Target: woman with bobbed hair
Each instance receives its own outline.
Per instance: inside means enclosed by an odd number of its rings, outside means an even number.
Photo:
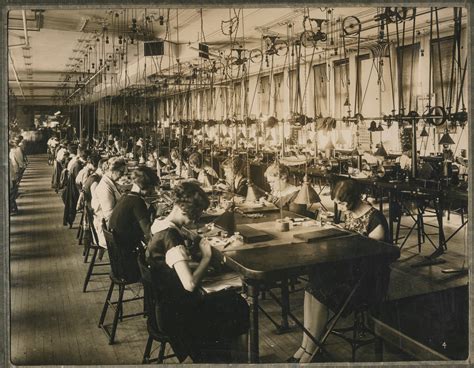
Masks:
[[[288,210],[290,203],[293,202],[297,195],[300,188],[289,183],[290,173],[289,168],[283,164],[279,164],[275,162],[266,169],[264,175],[271,188],[271,191],[266,198],[262,198],[262,202],[268,202],[272,203],[278,207]]]
[[[197,181],[205,188],[209,188],[218,177],[219,179],[218,175],[214,169],[208,165],[204,163],[202,155],[198,152],[193,152],[189,157],[188,163],[193,172],[195,173]]]
[[[151,269],[153,286],[157,295],[157,321],[162,331],[170,337],[170,344],[181,362],[189,355],[194,363],[216,361],[212,356],[224,351],[226,357],[221,357],[219,363],[229,362],[230,343],[236,344],[235,349],[245,356],[246,349],[246,338],[242,339],[242,335],[246,336],[248,328],[248,305],[239,294],[229,291],[201,296],[198,289],[211,261],[212,253],[209,241],[205,237],[199,241],[199,252],[190,252],[190,242],[181,231],[184,226],[196,221],[209,205],[209,199],[197,182],[183,181],[174,188],[174,206],[167,218],[155,220],[151,228],[152,237],[145,253],[146,262]],[[198,264],[193,267],[192,261]]]
[[[100,182],[92,193],[92,199],[91,204],[94,215],[94,225],[96,229],[99,240],[99,245],[106,248],[106,244],[102,229],[102,219],[105,219],[107,225],[113,210],[116,204],[121,197],[121,194],[115,183],[125,174],[127,169],[126,162],[123,158],[113,157],[107,161],[107,169],[102,176]]]
[[[240,157],[236,156],[227,159],[222,163],[222,167],[224,174],[225,179],[225,183],[220,183],[216,186],[219,188],[227,191],[232,192],[237,195],[245,197],[247,194],[248,185],[247,178],[245,178],[243,174],[244,168],[244,162]]]
[[[309,273],[309,283],[305,290],[304,303],[304,326],[316,339],[320,338],[331,313],[335,313],[339,310],[361,276],[365,272],[364,282],[360,286],[355,296],[352,300],[347,310],[351,311],[351,306],[356,305],[361,301],[365,302],[369,305],[380,302],[386,293],[390,274],[389,264],[380,263],[376,265],[371,260],[360,262],[348,262],[326,266],[318,266],[318,271]],[[337,182],[332,190],[331,197],[345,216],[343,224],[344,228],[370,238],[386,242],[388,241],[388,227],[387,222],[383,214],[369,203],[362,200],[361,186],[354,180],[350,179]],[[301,346],[287,362],[309,363],[316,348],[313,341],[304,332]]]
[[[141,247],[141,241],[148,241],[150,236],[150,213],[147,205],[145,201],[145,197],[151,195],[155,192],[155,188],[159,185],[159,179],[156,173],[152,168],[146,167],[139,167],[131,173],[131,177],[133,184],[130,192],[122,196],[114,208],[110,217],[109,227],[115,231],[117,243],[125,273],[128,281],[139,281],[140,275],[138,266],[136,249]]]

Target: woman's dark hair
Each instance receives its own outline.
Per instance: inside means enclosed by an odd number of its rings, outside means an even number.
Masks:
[[[185,215],[186,214],[192,221],[197,220],[200,214],[209,207],[210,203],[207,195],[198,183],[188,181],[184,181],[177,185],[174,189],[174,193],[175,205],[179,206]]]
[[[106,158],[101,158],[99,162],[98,163],[98,168],[100,168],[104,173],[107,169],[108,171],[108,159]]]
[[[347,209],[352,210],[361,198],[361,190],[360,185],[356,181],[351,179],[343,180],[337,182],[333,189],[331,193],[331,199],[336,200],[347,203]]]
[[[241,174],[242,174],[243,170],[243,160],[239,157],[233,157],[226,159],[222,164],[222,168],[226,168],[227,167],[232,168],[234,175]]]
[[[159,179],[156,173],[156,171],[148,167],[139,167],[132,172],[131,177],[132,181],[142,190],[147,188],[154,187],[159,185]]]
[[[72,154],[77,155],[78,151],[78,146],[74,144],[70,144],[69,146],[68,144],[68,151]]]
[[[201,168],[202,166],[202,157],[200,153],[197,152],[193,152],[189,157],[189,164],[198,167],[196,168]]]
[[[99,154],[93,153],[88,157],[88,162],[94,166],[94,168],[97,168],[101,159],[101,156]]]
[[[108,170],[111,171],[121,171],[125,172],[126,168],[126,162],[123,158],[115,157],[111,157],[108,161]]]

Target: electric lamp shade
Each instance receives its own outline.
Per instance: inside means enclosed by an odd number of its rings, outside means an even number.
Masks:
[[[429,135],[429,133],[427,131],[425,126],[423,126],[423,128],[420,134],[421,137],[428,137]]]
[[[383,126],[382,128],[381,122],[380,122],[376,129],[376,131],[384,131]]]
[[[292,203],[310,206],[315,203],[317,203],[321,202],[321,200],[319,196],[314,189],[310,184],[306,177],[306,175],[302,185],[302,186],[295,199]]]
[[[441,138],[439,142],[439,145],[451,145],[455,144],[455,143],[446,130],[445,132]]]
[[[254,184],[249,182],[248,186],[247,193],[245,201],[247,203],[253,203],[257,202],[260,198],[264,196],[265,192]]]
[[[369,131],[373,132],[377,131],[377,126],[375,121],[373,119],[373,122],[372,120],[368,129]]]
[[[384,147],[382,143],[381,142],[377,150],[375,151],[374,156],[380,156],[385,158],[389,155],[388,154]]]

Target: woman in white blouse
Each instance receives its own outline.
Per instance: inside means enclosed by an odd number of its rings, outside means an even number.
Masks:
[[[121,194],[116,185],[116,182],[126,173],[126,163],[124,159],[115,157],[113,157],[108,160],[108,168],[102,177],[98,185],[92,193],[92,201],[91,203],[94,214],[94,225],[96,229],[100,246],[106,248],[106,244],[102,229],[102,219],[105,219],[107,225],[114,208],[121,196]]]

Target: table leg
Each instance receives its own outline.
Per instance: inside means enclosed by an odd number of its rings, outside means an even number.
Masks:
[[[279,329],[278,327],[278,332],[281,333],[285,332],[289,330],[288,316],[289,308],[289,297],[288,280],[285,276],[281,281],[281,299],[282,303],[281,310],[281,323]]]
[[[249,352],[248,359],[249,363],[259,363],[259,337],[258,314],[258,299],[259,289],[258,285],[254,284],[248,284],[248,300],[250,311],[249,346]]]
[[[393,197],[392,190],[388,190],[388,199],[389,209],[388,213],[389,233],[389,242],[392,243],[393,243]]]

